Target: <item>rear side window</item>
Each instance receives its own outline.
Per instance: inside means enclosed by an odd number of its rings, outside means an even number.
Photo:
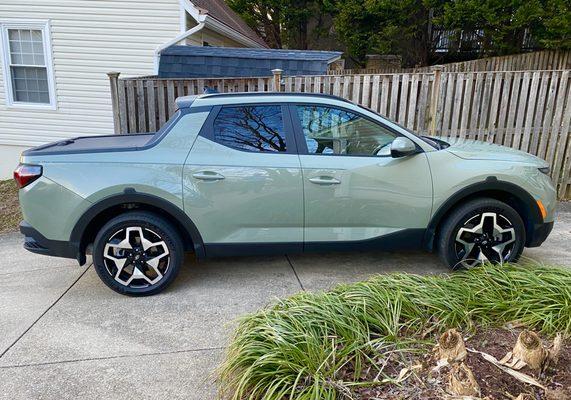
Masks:
[[[213,125],[214,140],[223,145],[240,150],[258,152],[286,152],[286,138],[281,106],[277,105],[261,105],[259,106],[249,106],[223,107],[215,118]]]

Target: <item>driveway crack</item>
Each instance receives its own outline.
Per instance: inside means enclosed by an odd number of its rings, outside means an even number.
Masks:
[[[189,353],[223,350],[226,348],[224,347],[205,347],[207,348],[188,349],[158,352],[157,352],[123,355],[96,357],[84,358],[68,360],[55,361],[32,363],[22,364],[6,365],[0,366],[0,370],[5,369],[29,367],[63,364],[92,361],[109,360],[140,357],[151,356],[170,355],[174,354]]]
[[[20,334],[16,340],[9,345],[0,355],[0,359],[19,341],[38,323],[40,319],[50,311],[71,289],[86,273],[93,264],[90,264],[60,296],[40,315],[24,332]]]
[[[285,256],[296,278],[302,290],[305,291],[305,289],[299,277],[295,268],[288,255],[286,254]]]

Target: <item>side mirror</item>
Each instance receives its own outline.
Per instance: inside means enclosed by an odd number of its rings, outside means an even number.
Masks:
[[[403,136],[398,136],[400,137],[395,138],[391,144],[390,151],[391,149],[391,155],[393,158],[397,158],[406,156],[411,155],[417,153],[417,148],[413,141]]]

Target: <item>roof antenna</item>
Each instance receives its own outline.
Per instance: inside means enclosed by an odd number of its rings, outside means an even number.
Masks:
[[[210,94],[219,93],[217,89],[206,86],[205,85],[203,93],[206,94]]]

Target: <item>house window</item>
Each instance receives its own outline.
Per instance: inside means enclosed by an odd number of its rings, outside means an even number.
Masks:
[[[7,104],[11,106],[46,106],[55,108],[55,100],[53,78],[51,63],[51,47],[49,40],[48,26],[46,22],[30,24],[12,22],[1,25],[3,56],[3,69],[6,86]]]

